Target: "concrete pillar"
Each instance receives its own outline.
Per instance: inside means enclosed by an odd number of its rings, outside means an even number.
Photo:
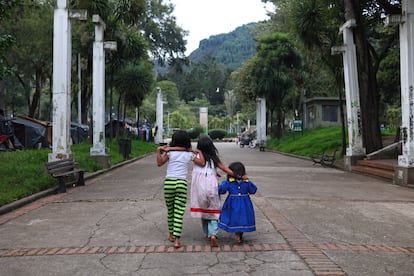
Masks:
[[[360,104],[359,88],[356,53],[356,49],[353,36],[352,28],[356,26],[355,21],[356,20],[350,19],[345,24],[340,27],[340,32],[343,36],[344,45],[339,47],[333,47],[332,54],[343,53],[344,73],[344,77],[346,97],[347,120],[348,128],[348,147],[346,151],[345,164],[346,169],[351,170],[351,166],[359,159],[362,159],[366,152],[365,148],[363,146],[362,131],[362,126]]]
[[[71,118],[70,114],[71,86],[71,29],[69,17],[69,13],[66,0],[57,0],[57,7],[54,12],[53,52],[53,88],[52,105],[52,128],[53,132],[52,136],[52,153],[48,155],[48,160],[52,161],[69,158],[73,158],[70,146],[71,139],[70,132],[70,124]]]
[[[108,155],[105,143],[105,49],[112,50],[116,50],[116,42],[104,42],[104,33],[106,26],[105,24],[99,15],[93,15],[92,20],[95,25],[95,40],[93,46],[93,90],[92,88],[93,96],[93,146],[90,150],[90,155],[106,167],[110,167],[110,156]]]
[[[404,0],[402,2],[402,12],[400,24],[400,55],[401,77],[401,96],[402,118],[402,133],[403,137],[402,154],[398,158],[398,165],[395,172],[395,183],[402,185],[414,184],[414,82],[414,35],[414,1]]]
[[[163,106],[164,102],[163,101],[161,88],[157,87],[157,91],[156,110],[156,115],[157,133],[155,139],[155,143],[159,144],[162,143],[163,143]]]
[[[256,120],[257,142],[260,149],[260,151],[264,151],[267,142],[266,123],[266,102],[265,98],[257,98],[256,103]]]
[[[200,125],[203,129],[205,133],[203,134],[208,135],[208,107],[200,107],[199,110],[199,121]]]
[[[103,156],[107,155],[107,152],[105,144],[105,66],[104,43],[104,31],[106,26],[99,15],[93,15],[92,21],[95,25],[95,40],[93,44],[93,90],[92,88],[93,96],[93,146],[90,150],[90,156]]]

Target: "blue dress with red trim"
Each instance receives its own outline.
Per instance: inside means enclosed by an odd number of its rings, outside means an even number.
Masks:
[[[240,232],[252,232],[256,230],[254,208],[249,194],[256,194],[257,189],[256,185],[252,182],[248,180],[237,180],[231,177],[227,180],[223,180],[218,189],[220,195],[221,194],[229,193],[223,204],[219,220],[219,228],[231,233]]]

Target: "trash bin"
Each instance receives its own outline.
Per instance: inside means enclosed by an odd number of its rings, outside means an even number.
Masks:
[[[131,139],[120,139],[119,142],[119,153],[121,153],[123,157],[124,160],[127,160],[129,157],[130,152],[131,154]]]

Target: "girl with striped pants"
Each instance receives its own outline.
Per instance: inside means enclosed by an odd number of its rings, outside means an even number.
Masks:
[[[169,233],[168,239],[172,242],[177,249],[181,247],[180,239],[183,225],[183,218],[186,207],[187,199],[187,176],[189,163],[192,161],[199,166],[205,166],[205,161],[202,153],[200,154],[199,150],[191,150],[191,141],[186,131],[178,131],[173,134],[170,146],[160,146],[157,150],[157,165],[161,166],[168,162],[166,176],[164,182],[164,196],[167,208],[167,218]]]

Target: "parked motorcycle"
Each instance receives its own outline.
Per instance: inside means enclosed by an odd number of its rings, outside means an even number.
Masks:
[[[240,148],[244,148],[244,146],[248,146],[250,148],[255,148],[256,146],[256,141],[257,143],[256,139],[253,139],[253,137],[241,137],[239,142]]]

